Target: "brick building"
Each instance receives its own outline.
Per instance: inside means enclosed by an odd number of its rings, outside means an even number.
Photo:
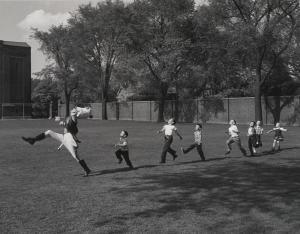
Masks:
[[[4,116],[2,112],[6,111],[5,115],[9,116],[24,116],[24,111],[26,116],[30,116],[31,108],[18,107],[17,103],[31,103],[31,50],[30,46],[26,43],[22,42],[18,42],[4,41],[0,40],[0,100],[1,108],[0,112],[1,116]],[[7,103],[12,103],[16,105],[14,105]]]

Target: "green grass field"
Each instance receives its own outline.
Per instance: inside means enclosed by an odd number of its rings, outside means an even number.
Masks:
[[[155,133],[163,124],[140,122],[84,120],[79,120],[80,155],[94,172],[91,177],[83,177],[83,172],[81,168],[65,149],[57,151],[58,143],[51,139],[47,139],[32,146],[21,140],[21,136],[34,136],[47,129],[63,132],[56,122],[48,120],[0,120],[0,145],[1,149],[0,164],[0,233],[165,233],[300,233],[300,159],[299,155],[300,145],[300,128],[289,126],[282,147],[282,151],[272,154],[261,154],[254,157],[243,157],[235,146],[229,158],[224,158],[227,125],[204,125],[204,152],[208,161],[202,163],[195,150],[174,160],[169,155],[165,165],[159,165],[162,137]],[[137,170],[127,170],[126,164],[118,164],[114,154],[113,144],[117,143],[121,128],[129,131],[130,157]],[[175,137],[173,147],[179,151],[181,145],[186,146],[193,141],[193,124],[177,124],[178,129],[185,138],[181,141]],[[264,135],[263,140],[263,151],[270,150],[273,135]],[[240,126],[243,145],[246,146],[246,126]]]

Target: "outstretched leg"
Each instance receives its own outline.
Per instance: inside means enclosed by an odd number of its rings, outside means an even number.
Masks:
[[[185,155],[187,153],[196,147],[196,144],[194,143],[190,145],[187,149],[181,148],[182,151]]]
[[[45,133],[42,133],[38,135],[37,136],[32,138],[33,137],[23,137],[22,135],[22,139],[32,145],[37,141],[41,141],[41,140],[45,139]]]

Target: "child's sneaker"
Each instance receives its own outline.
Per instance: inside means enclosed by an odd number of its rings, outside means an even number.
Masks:
[[[182,154],[185,154],[185,152],[183,148],[184,147],[179,148],[181,149]]]

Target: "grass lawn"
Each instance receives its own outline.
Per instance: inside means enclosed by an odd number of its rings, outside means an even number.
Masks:
[[[80,145],[79,153],[93,171],[92,177],[83,177],[82,169],[65,149],[57,151],[58,143],[51,139],[47,139],[32,146],[21,140],[21,136],[34,136],[47,129],[62,132],[62,128],[55,122],[48,120],[0,120],[0,233],[156,233],[299,233],[300,227],[300,128],[288,126],[288,132],[284,133],[285,140],[282,144],[282,151],[271,154],[261,154],[254,157],[243,157],[234,144],[230,157],[224,158],[227,125],[204,125],[204,151],[207,161],[202,163],[195,150],[186,155],[181,155],[174,162],[169,155],[165,165],[159,165],[162,143],[162,136],[157,135],[156,131],[161,128],[162,124],[143,122],[117,121],[79,120],[79,139],[83,141]],[[130,157],[137,170],[127,170],[126,164],[118,164],[114,154],[113,144],[117,143],[120,129],[126,129],[129,133]],[[178,129],[185,138],[181,141],[175,136],[173,147],[179,151],[181,145],[186,146],[193,141],[193,124],[177,124]],[[271,148],[273,134],[263,136],[263,152]],[[242,136],[242,144],[246,146],[246,126],[239,126]]]

